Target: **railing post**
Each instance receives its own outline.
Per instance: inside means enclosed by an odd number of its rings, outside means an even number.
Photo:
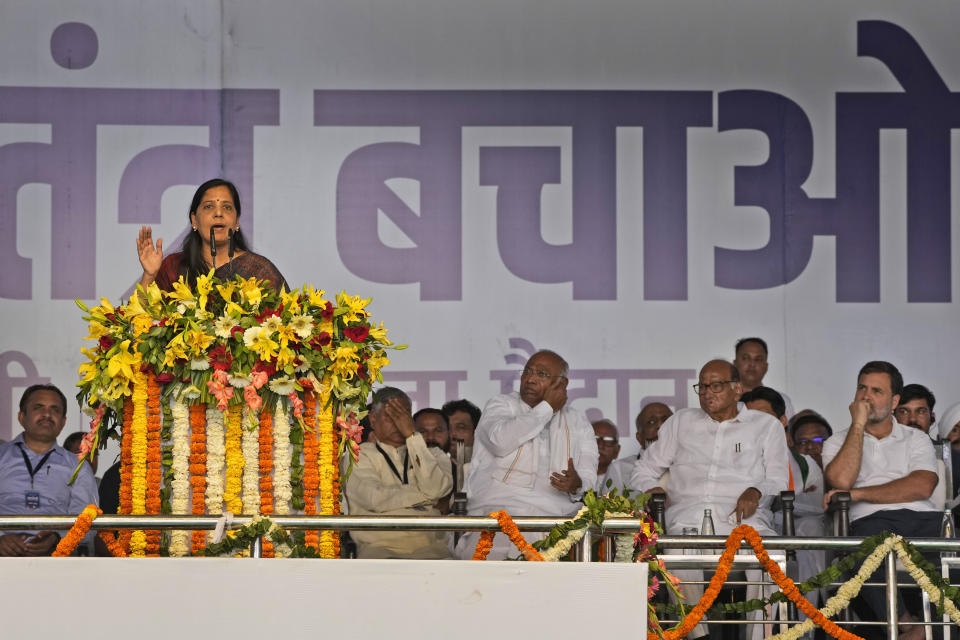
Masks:
[[[582,539],[579,544],[581,551],[581,555],[580,560],[583,562],[592,562],[592,533],[589,526],[588,526]]]
[[[782,529],[781,534],[786,537],[793,537],[796,535],[795,530],[794,509],[795,499],[795,492],[788,490],[780,492],[780,502],[782,517]],[[799,578],[799,571],[796,554],[795,550],[789,549],[786,553],[786,572],[789,577],[795,580]],[[792,601],[788,601],[787,606],[787,616],[791,619],[796,619],[798,615],[797,607]]]
[[[653,511],[652,516],[655,522],[660,525],[661,529],[666,533],[665,520],[665,510],[666,496],[663,494],[653,494],[650,499]]]
[[[898,613],[896,563],[896,557],[895,552],[891,550],[887,555],[885,564],[886,568],[887,610],[888,639],[895,640],[898,638]]]
[[[251,541],[250,548],[250,558],[262,558],[262,537],[257,536]]]
[[[616,554],[616,534],[608,533],[602,536],[602,541],[604,552],[604,557],[607,562],[614,562]]]

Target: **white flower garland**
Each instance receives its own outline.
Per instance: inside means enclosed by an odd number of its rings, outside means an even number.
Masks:
[[[292,498],[292,489],[290,481],[290,465],[291,461],[290,438],[290,423],[288,414],[282,402],[278,402],[275,409],[273,422],[274,428],[274,471],[273,475],[274,495],[274,512],[278,515],[290,515],[290,502]]]
[[[190,513],[190,501],[191,489],[189,476],[190,437],[189,406],[181,399],[175,399],[171,406],[173,447],[172,452],[172,463],[173,479],[171,485],[171,510],[174,515],[184,515]],[[190,550],[190,533],[185,530],[172,530],[170,536],[169,553],[171,557],[182,557],[188,555]]]
[[[226,451],[225,444],[225,425],[224,414],[214,406],[208,408],[206,412],[207,428],[206,433],[207,455],[207,483],[205,495],[206,511],[208,515],[219,515],[223,513],[224,472]],[[212,541],[213,532],[209,532],[208,539]]]
[[[909,552],[901,541],[896,547],[897,554],[902,563],[910,575],[927,594],[930,598],[931,602],[938,603],[943,598],[944,609],[954,623],[960,625],[960,612],[954,602],[944,596],[938,587],[932,583],[927,575],[920,567],[915,564],[910,556]]]
[[[243,456],[242,487],[242,492],[241,496],[244,514],[259,514],[260,501],[259,486],[259,432],[255,414],[244,406],[243,411],[241,448]]]
[[[555,545],[546,550],[540,551],[544,561],[555,562],[569,553],[570,549],[582,539],[586,532],[588,524],[586,522],[583,527],[572,530],[562,539],[558,541]],[[588,508],[584,506],[570,520],[575,521],[587,512]]]

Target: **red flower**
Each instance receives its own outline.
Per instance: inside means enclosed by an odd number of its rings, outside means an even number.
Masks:
[[[369,327],[362,325],[361,326],[349,327],[345,328],[343,332],[345,336],[355,343],[363,342],[369,335]]]
[[[113,338],[108,335],[102,335],[99,340],[99,346],[102,352],[106,352],[111,349],[115,342]]]
[[[330,344],[331,340],[331,335],[327,332],[324,331],[319,334],[310,341],[310,346],[315,350],[319,350],[324,347]]]
[[[150,363],[146,362],[142,362],[140,368],[140,372],[143,373],[153,373],[153,367]]]
[[[231,339],[242,339],[243,337],[244,329],[238,325],[231,328]]]
[[[163,373],[156,376],[156,381],[160,384],[166,384],[174,381],[174,376],[170,373]]]
[[[314,390],[314,386],[311,380],[305,378],[297,381],[300,384],[304,391],[310,391]]]
[[[277,370],[275,362],[270,362],[258,361],[253,368],[253,372],[264,372],[267,376],[271,376],[276,374]]]
[[[283,309],[282,303],[276,310],[269,308],[270,307],[265,308],[263,312],[255,317],[258,323],[262,323],[266,318],[273,316],[279,316]]]
[[[320,313],[323,318],[328,321],[333,318],[334,311],[334,307],[330,301],[326,301],[326,306]]]
[[[233,359],[232,354],[223,344],[219,344],[209,352],[209,364],[216,370],[229,371],[231,367]]]

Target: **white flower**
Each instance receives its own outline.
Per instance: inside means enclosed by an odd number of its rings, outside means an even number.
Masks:
[[[244,388],[252,383],[252,380],[250,375],[242,373],[232,373],[228,375],[228,381],[231,386],[235,388]]]
[[[214,324],[214,332],[217,337],[228,339],[231,337],[231,330],[237,324],[237,320],[233,316],[223,315],[216,320]]]
[[[190,453],[189,438],[189,408],[182,400],[175,400],[170,408],[173,420],[172,437],[173,444],[172,457],[172,468],[174,476],[171,485],[171,510],[174,515],[183,515],[189,513],[190,482],[189,477],[189,457]],[[173,530],[170,534],[169,554],[173,557],[182,557],[189,554],[189,532],[185,530]]]
[[[295,381],[286,376],[282,376],[269,381],[268,388],[275,393],[282,396],[286,396],[290,393],[295,391]]]
[[[252,348],[261,334],[265,330],[259,326],[254,326],[245,330],[243,335],[244,343],[247,348]]]
[[[288,515],[290,511],[290,501],[292,497],[292,490],[289,473],[291,460],[290,438],[290,426],[289,417],[282,402],[278,402],[275,409],[273,422],[274,430],[274,472],[273,476],[274,484],[274,510],[277,515]]]
[[[281,328],[283,325],[281,318],[277,316],[269,316],[261,325],[262,329],[268,333],[268,334],[272,334]]]
[[[191,359],[190,364],[191,370],[196,370],[200,371],[209,369],[210,365],[208,359]]]
[[[298,315],[290,319],[289,326],[295,333],[300,339],[306,339],[311,335],[314,327],[311,316],[307,315]]]
[[[259,433],[256,427],[255,417],[247,407],[243,407],[245,427],[242,431],[241,447],[243,456],[243,468],[241,477],[243,514],[258,514],[260,504],[259,487]]]

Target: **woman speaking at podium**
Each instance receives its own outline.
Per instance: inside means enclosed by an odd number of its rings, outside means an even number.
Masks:
[[[144,272],[139,283],[146,287],[155,281],[160,289],[170,291],[181,274],[191,288],[195,287],[197,277],[208,273],[211,268],[216,268],[214,276],[224,281],[231,280],[237,275],[268,281],[269,285],[278,290],[286,286],[286,282],[277,268],[270,260],[249,250],[239,226],[241,207],[238,191],[233,183],[222,179],[212,179],[200,185],[194,194],[189,213],[192,230],[187,234],[180,251],[164,258],[161,237],[154,245],[151,226],[143,226],[136,240],[138,255]]]

